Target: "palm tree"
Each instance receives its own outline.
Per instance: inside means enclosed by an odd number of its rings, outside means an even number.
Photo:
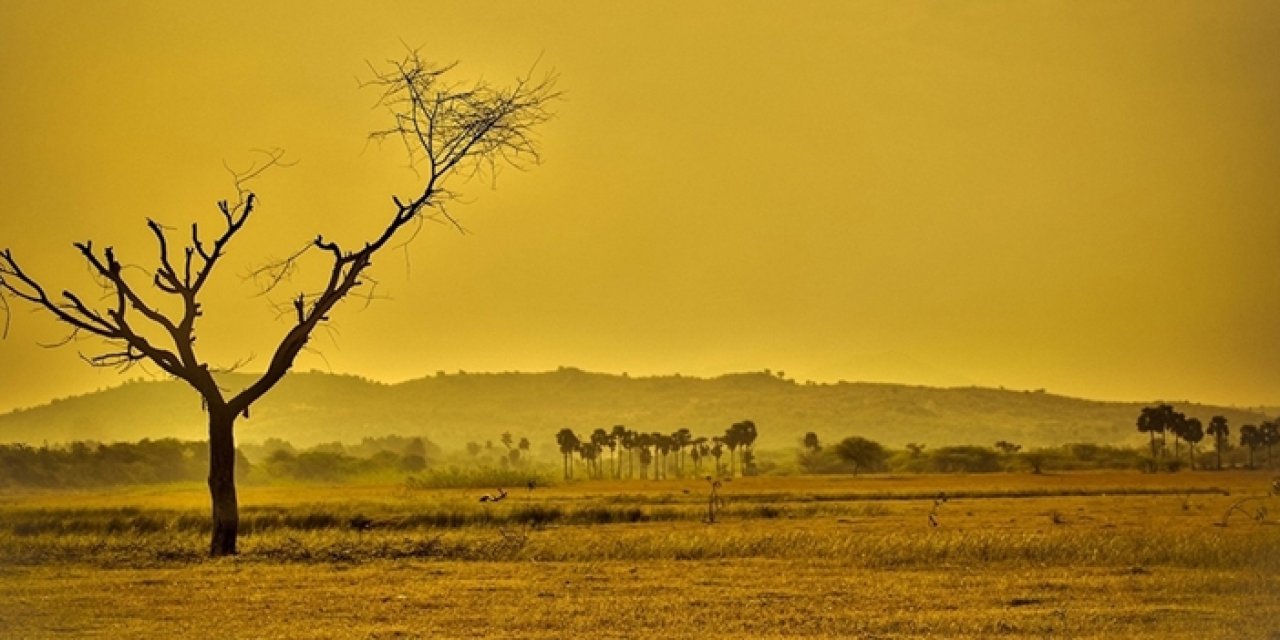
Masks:
[[[708,453],[715,459],[715,475],[717,476],[721,475],[721,457],[723,456],[724,446],[723,438],[718,436],[712,439],[713,443]]]
[[[1172,406],[1165,404],[1149,407],[1144,407],[1141,411],[1137,423],[1138,432],[1150,433],[1150,443],[1153,465],[1157,455],[1157,446],[1155,440],[1156,433],[1160,433],[1163,444],[1166,430],[1173,424],[1173,411]]]
[[[1169,416],[1168,431],[1175,435],[1175,452],[1174,459],[1177,460],[1180,452],[1179,444],[1181,439],[1185,439],[1188,426],[1188,422],[1186,416],[1180,412],[1176,412],[1171,410]]]
[[[1198,443],[1202,441],[1205,435],[1201,421],[1197,418],[1192,417],[1186,419],[1183,428],[1183,437],[1187,442],[1189,446],[1189,466],[1193,471],[1195,468],[1195,448]]]
[[[752,442],[754,442],[756,435],[755,425],[750,421],[745,421],[732,424],[725,432],[724,441],[730,452],[729,473],[730,478],[734,475],[734,454],[737,448],[742,447],[749,447]],[[742,466],[739,462],[739,471],[742,471]]]
[[[734,452],[737,446],[736,434],[731,431],[726,431],[725,435],[716,437],[717,441],[723,448],[728,450],[729,454],[729,458],[726,475],[733,478],[734,472]]]
[[[670,437],[660,432],[654,432],[652,436],[656,454],[655,459],[654,479],[665,478],[667,469],[667,456],[670,451],[672,442]]]
[[[647,445],[639,445],[639,456],[641,467],[641,479],[647,479],[649,466],[653,460],[653,456]]]
[[[1267,448],[1267,458],[1268,468],[1273,468],[1272,457],[1272,447],[1277,444],[1280,444],[1280,426],[1275,422],[1264,422],[1259,429],[1259,443]]]
[[[648,466],[652,461],[652,453],[649,448],[653,443],[653,439],[652,434],[641,432],[634,433],[634,446],[638,448],[641,467],[640,479],[648,479]]]
[[[741,445],[744,449],[744,457],[740,464],[741,469],[744,475],[750,474],[754,475],[755,471],[754,456],[753,446],[758,436],[758,431],[754,422],[750,420],[745,420],[739,423],[739,440]]]
[[[1258,427],[1254,425],[1243,425],[1240,429],[1240,446],[1248,448],[1248,466],[1250,469],[1254,468],[1254,452],[1261,444],[1261,436]]]
[[[580,454],[587,468],[589,478],[600,478],[599,458],[602,450],[600,446],[593,442],[584,443],[580,448]]]
[[[684,449],[692,444],[692,434],[689,428],[679,428],[672,435],[673,444],[678,454],[677,465],[677,472],[680,477],[683,477],[685,473],[684,456]]]
[[[802,441],[803,447],[812,453],[817,453],[821,448],[819,438],[815,432],[810,431],[805,434]]]
[[[609,432],[602,428],[597,428],[592,433],[590,437],[590,441],[597,449],[597,453],[603,453],[604,448],[609,447],[610,437]],[[602,469],[597,469],[597,476],[603,477]]]
[[[572,478],[572,456],[581,446],[581,441],[577,435],[568,427],[562,429],[557,433],[556,438],[559,448],[564,460],[564,478],[567,480]]]
[[[619,443],[627,457],[628,467],[628,478],[634,478],[634,461],[635,433],[621,425],[615,426],[615,433],[618,429],[622,429],[618,438]],[[619,476],[621,476],[621,461],[619,461]]]
[[[1221,470],[1222,466],[1221,458],[1223,449],[1229,444],[1229,439],[1230,431],[1227,419],[1221,415],[1212,417],[1207,432],[1214,437],[1215,446],[1217,457],[1216,469]]]
[[[615,425],[611,432],[611,448],[615,453],[615,459],[614,478],[621,478],[621,461],[616,455],[616,448],[621,445],[625,451],[630,451],[627,443],[628,435],[628,431],[626,427],[622,425]]]
[[[707,444],[710,439],[705,436],[700,436],[692,440],[691,447],[696,455],[694,456],[695,470],[695,474],[702,474],[703,462],[710,454],[710,446]]]

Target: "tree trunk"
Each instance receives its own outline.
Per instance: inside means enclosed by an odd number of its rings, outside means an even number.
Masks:
[[[217,409],[210,407],[209,415],[210,471],[208,481],[211,496],[213,525],[210,555],[214,557],[237,554],[238,516],[238,502],[235,484],[235,465],[236,457],[233,428],[235,417],[224,408]]]
[[[1216,442],[1216,467],[1219,472],[1222,468],[1221,456],[1222,450],[1222,443],[1221,438],[1218,438]]]

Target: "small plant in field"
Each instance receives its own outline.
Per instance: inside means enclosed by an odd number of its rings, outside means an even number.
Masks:
[[[1233,503],[1225,512],[1222,519],[1219,523],[1214,523],[1218,526],[1225,527],[1229,525],[1229,519],[1233,513],[1238,512],[1260,524],[1265,523],[1268,512],[1265,505],[1260,505],[1251,513],[1242,506],[1248,502],[1265,499],[1272,494],[1264,497],[1256,496],[1244,498]]]
[[[931,528],[936,528],[940,526],[940,524],[937,518],[937,514],[941,506],[947,502],[948,498],[945,492],[939,492],[939,494],[934,498],[932,507],[928,515],[928,523]]]
[[[498,531],[501,539],[496,549],[506,555],[514,554],[521,550],[528,544],[533,526],[531,522],[527,521],[517,528],[509,529],[505,527],[498,527]]]
[[[725,504],[725,499],[718,493],[722,485],[720,480],[707,476],[706,479],[709,484],[708,510],[706,521],[709,525],[717,522],[717,516],[720,510],[724,508]]]
[[[1231,505],[1224,514],[1222,520],[1215,524],[1219,526],[1226,527],[1232,514],[1238,512],[1260,524],[1275,524],[1267,521],[1268,510],[1265,504],[1258,505],[1251,514],[1242,506],[1248,502],[1266,500],[1273,497],[1280,497],[1280,476],[1273,479],[1268,489],[1268,494],[1261,496],[1252,496],[1240,499]]]

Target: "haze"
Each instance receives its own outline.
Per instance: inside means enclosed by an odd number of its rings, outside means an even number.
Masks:
[[[261,206],[211,290],[198,347],[216,362],[262,364],[287,325],[240,275],[322,233],[354,243],[371,234],[413,182],[400,148],[368,146],[365,134],[385,123],[372,94],[357,87],[367,65],[420,45],[427,58],[460,62],[459,77],[503,82],[534,67],[557,72],[566,95],[543,135],[541,166],[469,184],[454,211],[471,233],[433,226],[376,266],[378,301],[348,301],[299,366],[396,381],[444,370],[547,370],[563,364],[607,372],[711,374],[769,368],[795,378],[1034,388],[1098,399],[1185,399],[1241,405],[1280,405],[1280,258],[1280,74],[1280,5],[1272,2],[732,2],[348,3],[313,3],[7,2],[0,5],[0,115],[7,126],[0,150],[0,241],[54,288],[94,289],[70,242],[114,245],[127,263],[149,266],[155,258],[144,217],[178,228],[217,216],[214,201],[232,195],[226,169],[252,163],[255,148],[282,147],[297,166],[272,171],[254,184]],[[9,335],[0,347],[0,411],[119,383],[120,375],[84,366],[76,351],[94,352],[92,341],[49,351],[35,345],[66,335],[53,321],[15,305]],[[309,288],[305,272],[285,292]]]

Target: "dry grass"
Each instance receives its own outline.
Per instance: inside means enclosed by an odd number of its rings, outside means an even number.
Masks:
[[[204,495],[198,486],[105,493],[7,495],[0,503],[0,637],[229,637],[234,638],[559,637],[1051,637],[1280,638],[1280,498],[1265,498],[1271,476],[1257,473],[1020,475],[737,479],[723,489],[729,503],[717,525],[704,524],[706,482],[582,483],[518,493],[499,505],[480,505],[473,490],[407,491],[397,487],[246,488],[243,495],[247,520],[259,518],[235,559],[204,559]],[[1218,527],[1224,510],[1247,495],[1272,509],[1261,521],[1242,516]],[[950,497],[936,509],[938,528],[927,522],[938,491]],[[521,513],[561,514],[530,525]]]

